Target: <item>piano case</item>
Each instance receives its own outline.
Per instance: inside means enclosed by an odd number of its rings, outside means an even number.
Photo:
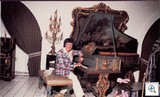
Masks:
[[[98,4],[91,7],[87,8],[78,7],[73,10],[72,14],[73,20],[71,23],[72,27],[73,25],[73,30],[70,36],[73,40],[74,44],[73,48],[75,49],[82,50],[84,54],[84,59],[83,64],[84,66],[77,69],[76,68],[76,72],[80,77],[81,78],[86,80],[90,83],[95,84],[95,83],[98,79],[98,74],[103,73],[110,73],[109,78],[110,82],[112,80],[116,81],[117,77],[119,77],[124,78],[125,74],[130,70],[135,71],[133,70],[139,68],[139,56],[137,53],[137,48],[138,44],[137,39],[134,38],[124,33],[124,31],[127,30],[126,22],[127,23],[129,19],[127,12],[122,10],[120,11],[112,9],[108,6],[103,3]]]
[[[89,69],[87,70],[94,72],[94,71],[97,72],[97,71],[102,72],[120,72],[121,66],[121,60],[118,56],[114,56],[113,58],[113,56],[97,55],[92,55],[96,49],[97,47],[95,43],[93,41],[92,43],[88,43],[88,44],[83,46],[82,51],[84,54],[84,59],[83,64],[88,67],[85,67]]]

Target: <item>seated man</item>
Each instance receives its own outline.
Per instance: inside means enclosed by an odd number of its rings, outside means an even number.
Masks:
[[[73,45],[73,43],[72,39],[68,38],[66,39],[65,39],[64,43],[63,48],[58,51],[56,57],[56,62],[55,71],[56,75],[58,75],[62,76],[67,77],[72,80],[73,84],[73,89],[76,97],[84,97],[84,93],[79,81],[77,77],[72,71],[73,71],[75,67],[82,66],[82,64],[80,63],[73,64],[73,55],[79,55],[81,57],[83,56],[82,52],[78,50],[74,50],[72,49]],[[67,91],[65,90],[62,90],[60,91],[62,95],[63,94]]]

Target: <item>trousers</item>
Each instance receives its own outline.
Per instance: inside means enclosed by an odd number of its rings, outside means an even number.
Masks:
[[[81,96],[85,95],[83,91],[82,87],[76,75],[71,71],[68,77],[68,78],[72,80],[72,84],[73,90],[75,94],[76,97],[83,97]],[[68,91],[65,89],[61,90],[60,92],[64,94],[64,93]]]

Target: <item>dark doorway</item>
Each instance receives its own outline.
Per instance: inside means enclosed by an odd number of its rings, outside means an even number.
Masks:
[[[143,41],[142,46],[142,50],[141,57],[144,61],[141,60],[141,64],[140,69],[141,70],[140,75],[140,79],[138,80],[142,81],[143,80],[143,76],[146,70],[147,66],[147,61],[148,61],[150,56],[153,52],[159,48],[160,48],[160,19],[158,19],[150,28],[147,33]],[[159,59],[160,61],[160,55],[159,55],[160,53],[156,53],[155,62],[156,60],[156,68],[157,66],[156,71],[156,75],[154,75],[158,77],[156,80],[158,81],[159,77],[158,78],[159,73],[159,68],[158,64],[160,64]]]

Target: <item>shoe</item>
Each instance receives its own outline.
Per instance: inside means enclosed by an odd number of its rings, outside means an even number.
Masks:
[[[56,94],[55,93],[54,97],[64,97],[64,94],[60,93]]]

